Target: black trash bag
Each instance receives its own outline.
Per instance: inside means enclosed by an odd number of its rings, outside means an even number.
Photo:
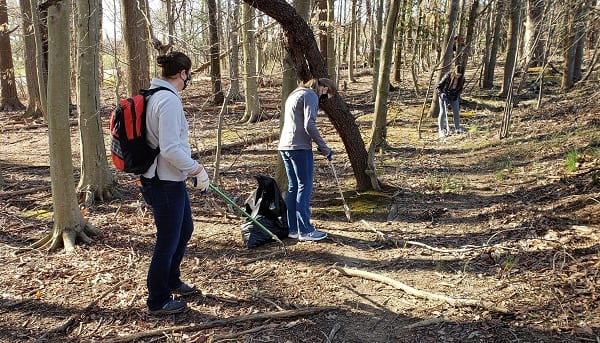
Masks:
[[[277,185],[274,179],[270,177],[259,174],[256,178],[258,186],[247,199],[245,203],[245,209],[248,214],[259,222],[272,233],[281,239],[287,237],[288,231],[287,215],[285,202]],[[269,234],[265,232],[257,225],[249,219],[241,227],[243,241],[248,249],[252,249],[274,240]]]

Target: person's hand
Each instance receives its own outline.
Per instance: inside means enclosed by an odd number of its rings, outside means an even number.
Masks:
[[[320,148],[320,147],[316,149],[325,157],[330,161],[332,160],[333,151],[329,148]]]
[[[445,93],[441,93],[440,96],[440,97],[444,102],[447,101],[447,97]]]
[[[204,193],[205,192],[207,192],[210,184],[210,180],[208,175],[205,169],[203,167],[202,170],[197,174],[193,176],[190,176],[189,180],[192,188],[197,189]]]

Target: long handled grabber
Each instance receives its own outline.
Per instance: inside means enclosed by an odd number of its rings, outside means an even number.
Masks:
[[[229,197],[225,194],[216,186],[212,184],[209,184],[209,188],[217,194],[228,203],[238,210],[241,214],[249,219],[261,229],[265,233],[272,238],[282,246],[286,255],[287,255],[287,250],[285,244],[274,234],[261,223],[246,212],[243,208],[238,205]]]
[[[351,222],[350,211],[350,209],[345,200],[337,175],[336,170],[331,160],[327,159],[328,163],[331,169],[337,185],[343,204],[344,211],[348,222]]]

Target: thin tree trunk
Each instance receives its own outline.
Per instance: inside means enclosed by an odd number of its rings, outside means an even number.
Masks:
[[[510,12],[510,17],[507,41],[506,58],[504,68],[504,75],[501,89],[498,96],[505,97],[513,90],[510,89],[514,75],[517,60],[515,56],[518,54],[518,50],[519,34],[521,25],[520,21],[521,15],[521,0],[511,0],[509,8]]]
[[[124,30],[123,34],[125,43],[125,53],[128,66],[126,69],[128,78],[128,91],[129,95],[133,95],[138,94],[140,90],[148,87],[149,83],[149,62],[148,39],[149,36],[147,24],[145,18],[145,1],[141,1],[121,0],[121,4],[123,20],[122,26]]]
[[[223,104],[224,98],[221,83],[220,49],[219,42],[219,31],[217,23],[217,8],[215,0],[207,0],[209,15],[209,23],[210,45],[209,51],[211,63],[211,80],[213,87],[213,104],[218,105]]]
[[[104,142],[99,110],[99,97],[100,93],[98,77],[99,67],[100,24],[101,0],[77,0],[76,22],[77,26],[76,35],[77,77],[77,103],[80,137],[80,147],[81,175],[76,191],[80,200],[84,203],[86,207],[90,207],[97,200],[103,201],[112,199],[115,186],[108,164]]]
[[[18,28],[11,29],[9,28],[8,17],[8,12],[6,0],[0,0],[0,81],[1,91],[0,110],[8,111],[21,110],[25,109],[25,106],[19,100],[16,86],[11,44],[10,41],[10,34]]]
[[[39,88],[37,74],[36,56],[35,52],[36,50],[35,35],[33,31],[33,24],[31,6],[30,0],[19,0],[22,17],[22,31],[24,43],[24,54],[25,72],[27,85],[28,103],[24,116],[36,118],[44,115],[39,94]]]
[[[260,104],[258,100],[256,63],[255,58],[255,51],[256,53],[254,35],[255,31],[254,18],[254,9],[248,4],[242,6],[242,11],[243,33],[244,37],[243,42],[244,62],[245,78],[244,76],[245,92],[245,98],[246,106],[245,113],[241,121],[252,123],[256,122],[260,119],[261,113]]]
[[[482,86],[483,89],[491,89],[493,86],[496,63],[498,51],[500,44],[500,33],[502,26],[502,16],[504,9],[504,2],[508,0],[496,0],[496,7],[493,33],[491,43],[491,47],[489,51],[489,59],[485,64]]]

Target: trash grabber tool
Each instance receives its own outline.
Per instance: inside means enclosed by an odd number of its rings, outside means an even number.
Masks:
[[[337,175],[336,170],[331,160],[327,159],[328,163],[331,169],[337,185],[343,204],[344,211],[348,222],[351,222],[350,211],[350,209],[345,200]]]
[[[212,184],[209,184],[209,188],[217,194],[228,203],[238,210],[240,213],[249,219],[255,224],[264,232],[280,244],[283,248],[287,255],[287,250],[285,244],[274,234],[261,223],[246,212],[243,208],[238,205],[229,197],[225,194],[216,186]]]

